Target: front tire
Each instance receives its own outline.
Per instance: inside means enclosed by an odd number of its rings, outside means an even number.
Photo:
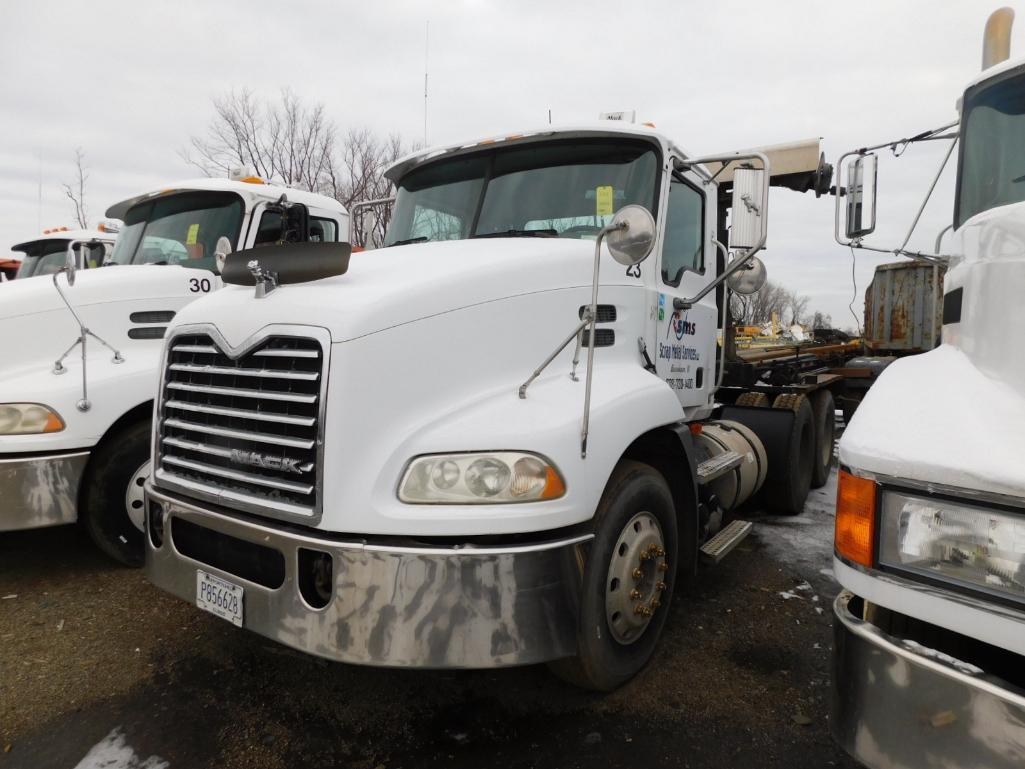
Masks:
[[[126,565],[135,567],[143,565],[144,555],[142,487],[149,475],[150,461],[150,420],[144,420],[129,426],[106,438],[93,454],[86,478],[80,517],[83,525],[95,543],[105,554]]]
[[[675,582],[675,571],[679,561],[676,510],[670,490],[663,476],[650,466],[635,461],[623,461],[617,466],[601,499],[595,518],[593,540],[585,568],[577,632],[578,654],[574,657],[549,663],[551,670],[562,679],[580,687],[600,691],[611,691],[626,683],[644,667],[652,656],[666,620]]]

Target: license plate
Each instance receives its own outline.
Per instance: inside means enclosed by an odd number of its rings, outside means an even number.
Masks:
[[[243,598],[244,588],[205,572],[197,569],[196,596],[196,605],[202,609],[231,622],[238,627],[242,627],[243,621]]]

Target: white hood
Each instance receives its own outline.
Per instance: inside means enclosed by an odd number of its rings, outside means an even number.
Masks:
[[[454,310],[519,295],[591,285],[594,242],[551,238],[496,238],[414,244],[353,253],[346,274],[305,284],[281,286],[265,298],[256,299],[252,287],[227,286],[216,298],[194,303],[176,318],[175,325],[190,323],[214,323],[230,344],[237,345],[265,324],[283,322],[328,328],[336,343]],[[601,281],[603,285],[637,285],[637,279],[626,277],[625,270],[603,248]]]

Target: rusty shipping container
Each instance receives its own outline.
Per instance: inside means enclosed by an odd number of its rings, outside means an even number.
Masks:
[[[864,338],[867,349],[874,354],[908,354],[931,350],[939,344],[942,324],[943,277],[946,269],[945,265],[923,261],[903,261],[878,266],[865,295],[865,327]]]

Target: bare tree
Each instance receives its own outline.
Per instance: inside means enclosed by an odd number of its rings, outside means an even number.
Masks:
[[[323,104],[307,105],[289,89],[282,90],[278,101],[262,100],[245,88],[214,99],[215,114],[204,137],[192,137],[188,147],[179,153],[184,160],[208,175],[226,176],[242,167],[267,180],[331,196],[349,208],[358,202],[388,197],[392,194],[392,186],[382,174],[390,163],[410,150],[397,134],[381,140],[366,128],[351,128],[339,139],[338,127],[326,116]],[[374,242],[381,242],[390,214],[390,208],[359,209],[354,218],[354,230],[360,239],[366,227]]]
[[[73,204],[75,219],[79,227],[83,229],[88,228],[88,217],[85,200],[85,189],[89,176],[85,161],[85,154],[81,147],[76,147],[74,155],[76,178],[72,183],[61,183],[66,195]]]
[[[787,326],[801,321],[806,316],[809,299],[771,281],[767,281],[759,291],[747,296],[733,295],[731,299],[731,313],[738,323],[746,325],[760,325],[770,322],[774,316],[779,323]]]

